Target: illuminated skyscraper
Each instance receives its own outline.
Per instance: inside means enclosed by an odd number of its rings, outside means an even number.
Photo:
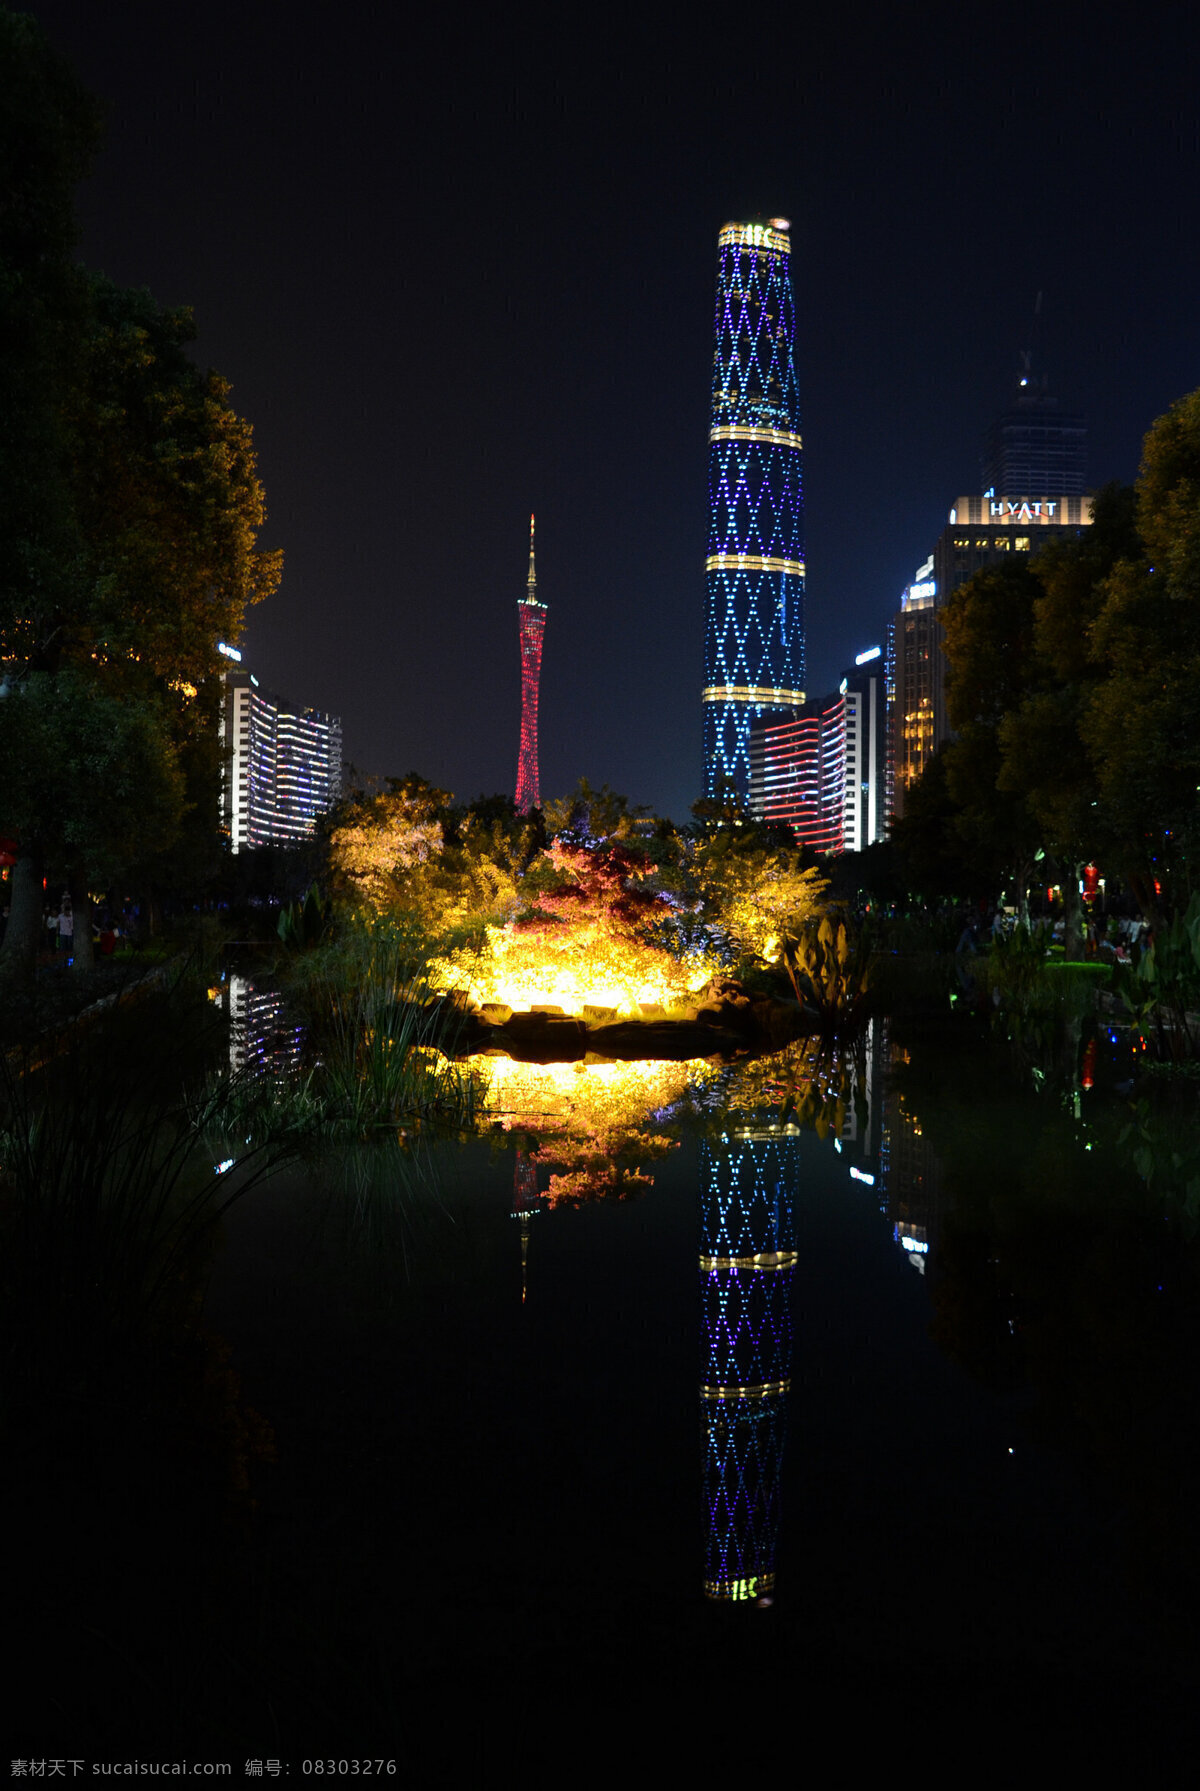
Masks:
[[[744,802],[750,789],[749,730],[754,717],[783,721],[804,702],[804,568],[801,435],[793,350],[795,328],[787,219],[765,223],[728,223],[720,230],[709,461],[710,528],[707,560],[704,713],[704,782],[710,797],[730,778]]]
[[[225,673],[221,725],[223,756],[222,822],[234,854],[265,845],[293,845],[312,835],[317,819],[339,800],[342,787],[342,734],[340,718],[311,708],[298,709],[286,699],[262,688],[257,677],[246,670]],[[222,651],[236,663],[241,653],[222,645]]]
[[[945,699],[945,662],[942,644],[941,610],[955,589],[985,566],[1011,562],[1013,555],[1034,554],[1054,540],[1076,538],[1092,521],[1092,499],[1065,494],[1000,497],[986,493],[980,497],[960,496],[949,512],[949,523],[902,596],[901,608],[890,624],[888,654],[892,819],[903,817],[907,792],[950,734]]]
[[[515,804],[518,811],[524,813],[540,806],[538,739],[538,702],[541,660],[546,618],[546,606],[537,600],[534,543],[534,518],[531,514],[529,561],[526,596],[518,604],[522,684],[522,702],[519,752]]]

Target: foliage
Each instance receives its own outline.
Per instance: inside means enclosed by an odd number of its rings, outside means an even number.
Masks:
[[[921,774],[905,792],[903,815],[892,824],[891,840],[899,857],[907,884],[933,902],[949,896],[979,898],[995,888],[1004,871],[1002,855],[979,851],[978,828],[969,839],[959,827],[961,804],[949,787],[949,755],[944,747],[932,755]]]
[[[0,142],[5,204],[0,213],[0,294],[6,306],[0,397],[10,424],[0,449],[0,689],[5,694],[5,828],[18,839],[18,874],[4,956],[6,974],[31,972],[36,905],[29,897],[45,868],[68,877],[77,892],[126,870],[160,877],[183,831],[190,828],[185,875],[214,860],[219,767],[215,741],[222,664],[215,641],[238,637],[247,605],[268,595],[278,582],[281,556],[256,549],[264,508],[248,426],[231,411],[224,381],[195,367],[186,350],[195,333],[189,312],[162,310],[147,293],[124,291],[72,264],[71,183],[83,172],[96,140],[95,109],[44,45],[31,20],[0,12],[5,107]],[[144,808],[146,827],[132,838],[128,817]],[[131,777],[140,791],[136,805],[127,798]]]
[[[483,798],[463,807],[451,807],[451,796],[411,772],[404,780],[389,779],[383,793],[353,795],[331,819],[329,851],[333,887],[373,914],[416,915],[426,931],[443,936],[449,950],[473,937],[477,943],[486,924],[501,925],[515,916],[522,904],[521,879],[545,839],[539,818],[518,815],[509,797]]]
[[[382,919],[345,926],[337,940],[295,959],[289,987],[293,998],[310,1019],[319,1062],[303,1096],[320,1116],[318,1129],[325,1138],[355,1139],[384,1129],[409,1134],[429,1125],[467,1130],[475,1124],[480,1098],[476,1072],[450,1058],[458,1025],[457,1011],[433,982],[428,941],[415,926]]]
[[[68,878],[77,896],[125,871],[163,879],[183,846],[182,880],[215,866],[220,765],[216,742],[221,665],[216,638],[237,639],[246,608],[278,585],[280,555],[255,548],[264,510],[248,425],[228,407],[226,382],[196,368],[187,352],[195,334],[189,312],[161,309],[146,292],[129,292],[73,264],[72,190],[98,141],[97,111],[28,19],[0,10],[0,184],[0,298],[6,309],[0,350],[0,403],[9,422],[0,449],[0,693],[4,693],[4,827],[19,843],[12,916],[4,947],[5,977],[31,974],[42,870]],[[135,836],[129,816],[146,820]]]
[[[782,960],[797,999],[816,1013],[824,1030],[851,1030],[866,1017],[871,973],[871,955],[867,928],[852,933],[844,922],[825,916],[819,922],[786,931],[782,940]]]
[[[1110,485],[1096,496],[1092,525],[1034,555],[983,570],[952,594],[945,608],[948,716],[958,736],[943,749],[945,783],[954,811],[944,821],[995,887],[1002,876],[1026,884],[1032,852],[1040,848],[1062,865],[1072,934],[1081,920],[1075,896],[1079,866],[1091,859],[1125,875],[1145,913],[1157,922],[1189,899],[1200,842],[1200,554],[1200,392],[1181,399],[1148,433],[1134,493]]]
[[[993,937],[986,966],[986,979],[993,989],[999,991],[1002,1002],[1013,1001],[1019,1004],[1028,1001],[1034,990],[1044,985],[1048,939],[1047,930],[1019,923],[1010,933]]]
[[[473,970],[473,991],[486,1001],[504,1002],[515,1008],[554,1004],[576,1014],[589,1005],[637,1014],[641,1005],[678,1003],[708,980],[710,966],[701,956],[680,959],[654,940],[654,926],[673,911],[669,898],[645,886],[643,861],[619,844],[597,851],[556,841],[533,865],[525,886],[527,905],[522,915],[504,927],[488,927],[486,950]]]
[[[608,1198],[627,1199],[648,1191],[653,1184],[652,1166],[678,1145],[667,1129],[673,1114],[690,1107],[697,1090],[716,1083],[717,1071],[705,1062],[638,1061],[615,1063],[525,1064],[499,1057],[488,1062],[488,1108],[536,1166],[552,1170],[544,1193],[552,1205]]]
[[[444,835],[439,813],[449,804],[450,796],[413,772],[402,779],[389,779],[383,792],[351,799],[341,810],[330,833],[331,864],[340,888],[357,897],[375,912],[418,903],[406,903],[404,897],[412,892],[408,872],[427,863],[443,847]]]
[[[815,914],[827,885],[814,868],[802,868],[796,851],[776,851],[733,833],[717,833],[698,845],[690,868],[710,916],[743,954],[774,959],[785,931],[794,930]]]
[[[649,813],[643,806],[631,810],[626,796],[612,791],[606,783],[595,791],[582,776],[575,791],[561,798],[549,801],[544,806],[545,829],[548,837],[563,837],[564,843],[592,848],[613,841],[628,845],[633,835],[635,821]]]
[[[328,935],[333,907],[327,899],[323,899],[316,884],[312,884],[302,899],[281,908],[277,925],[278,936],[287,949],[296,951],[309,949],[319,944]]]
[[[1122,989],[1127,1010],[1139,1031],[1155,1030],[1160,1058],[1178,1059],[1193,1056],[1197,1043],[1191,1022],[1200,1004],[1200,890],[1192,898],[1185,911],[1159,927]]]
[[[1032,564],[1023,556],[1010,562],[984,568],[950,595],[942,614],[947,664],[946,687],[947,715],[956,737],[942,749],[946,791],[955,808],[953,828],[972,863],[985,868],[993,888],[1008,877],[1015,878],[1022,902],[1042,835],[1022,789],[1004,784],[1002,728],[1005,717],[1019,707],[1036,680],[1034,607],[1041,588]]]
[[[1101,587],[1102,603],[1091,636],[1092,654],[1103,673],[1081,722],[1081,733],[1097,764],[1098,796],[1110,811],[1113,828],[1121,842],[1125,869],[1146,912],[1160,918],[1154,882],[1163,884],[1167,907],[1184,904],[1192,887],[1200,830],[1200,564],[1200,391],[1180,399],[1146,436],[1136,490],[1136,523],[1142,551],[1120,558]]]
[[[61,1339],[48,1340],[40,1314],[49,1311],[86,1345],[100,1338],[143,1341],[176,1301],[222,1214],[286,1153],[286,1144],[248,1147],[242,1139],[220,1175],[203,1140],[215,1132],[227,1138],[229,1119],[238,1098],[236,1079],[208,1071],[186,987],[119,1005],[90,1026],[68,1029],[48,1063],[0,1059],[0,1212],[10,1350],[26,1351],[39,1336],[50,1357]]]

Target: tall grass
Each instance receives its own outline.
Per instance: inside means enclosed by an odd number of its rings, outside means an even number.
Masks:
[[[49,1061],[6,1057],[0,1066],[0,1332],[10,1380],[28,1392],[58,1380],[80,1385],[92,1379],[93,1358],[140,1349],[202,1297],[202,1269],[221,1216],[277,1159],[280,1149],[242,1143],[217,1160],[205,1137],[228,1136],[233,1090],[229,1076],[213,1072],[213,1054],[223,1042],[201,992],[176,987],[66,1031]]]
[[[483,1085],[478,1072],[453,1057],[462,1024],[461,1010],[430,978],[430,948],[417,929],[389,920],[349,926],[335,943],[301,958],[290,978],[290,992],[306,1016],[315,1061],[307,1096],[319,1106],[325,1135],[348,1140],[386,1129],[406,1133],[433,1126],[454,1130],[474,1130],[483,1105]]]

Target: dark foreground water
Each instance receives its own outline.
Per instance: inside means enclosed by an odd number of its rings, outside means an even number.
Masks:
[[[614,1194],[597,1165],[614,1130],[585,1114],[588,1146],[556,1157],[578,1200],[544,1198],[554,1166],[527,1129],[412,1156],[358,1153],[282,1175],[231,1211],[205,1306],[208,1383],[224,1387],[203,1453],[157,1409],[92,1440],[17,1519],[14,1625],[26,1638],[18,1752],[112,1759],[171,1744],[176,1755],[270,1762],[392,1757],[425,1782],[487,1782],[535,1761],[582,1779],[603,1759],[686,1770],[795,1758],[872,1767],[914,1749],[959,1750],[965,1776],[1116,1749],[1162,1751],[1189,1720],[1196,1663],[1198,1284],[1190,1228],[1121,1167],[1105,1112],[1005,1082],[982,1042],[956,1037],[920,1052],[875,1039],[866,1106],[804,1131],[787,1108],[759,1106],[686,1121],[668,1102],[642,1128],[666,1140]]]

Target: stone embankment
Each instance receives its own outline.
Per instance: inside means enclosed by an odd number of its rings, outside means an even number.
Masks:
[[[549,1005],[519,1013],[501,1004],[461,1007],[454,1049],[457,1056],[497,1051],[520,1061],[539,1063],[582,1061],[591,1058],[627,1061],[646,1058],[680,1061],[698,1057],[762,1052],[780,1048],[817,1030],[815,1017],[797,1003],[749,993],[728,978],[709,986],[691,1005],[672,1008],[644,1007],[639,1017],[620,1017],[615,1009],[585,1008],[582,1016],[570,1015]]]

